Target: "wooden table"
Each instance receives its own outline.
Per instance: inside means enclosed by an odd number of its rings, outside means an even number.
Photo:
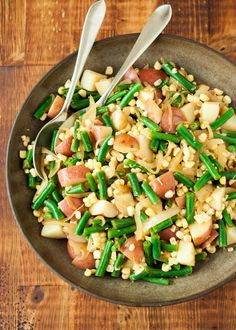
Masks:
[[[236,291],[236,279],[223,287],[200,299],[171,307],[157,308],[131,308],[112,304],[95,299],[72,288],[54,275],[48,269],[35,255],[29,247],[16,225],[7,198],[4,182],[4,158],[9,131],[19,107],[30,90],[39,79],[54,64],[77,48],[84,17],[91,1],[87,0],[0,0],[0,42],[1,130],[1,175],[0,192],[1,196],[0,235],[0,329],[41,329],[45,330],[100,329],[173,329],[177,330],[218,329],[236,329],[236,311],[235,307]],[[173,10],[173,18],[166,32],[194,39],[208,45],[236,61],[236,0],[188,0],[170,0]],[[150,0],[107,0],[107,15],[99,36],[100,39],[115,35],[139,31],[154,8],[164,1]]]

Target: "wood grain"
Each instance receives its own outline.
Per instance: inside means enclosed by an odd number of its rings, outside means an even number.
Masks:
[[[25,241],[14,221],[7,198],[4,179],[0,183],[0,196],[1,200],[0,217],[0,329],[47,329],[67,330],[84,329],[119,329],[202,330],[234,330],[236,318],[234,303],[236,296],[236,280],[232,281],[223,287],[200,299],[171,307],[157,308],[132,308],[124,306],[118,306],[98,300],[70,287],[52,273],[38,259]],[[5,155],[8,136],[12,123],[19,108],[24,99],[38,79],[54,64],[77,48],[84,17],[91,1],[87,0],[69,0],[65,1],[49,0],[0,0],[0,81],[1,91],[0,114],[0,128],[2,139],[0,146],[1,155]],[[166,32],[190,38],[207,44],[236,61],[236,4],[234,0],[223,1],[219,0],[173,0],[168,2],[173,6],[173,18]],[[165,1],[147,0],[109,0],[107,4],[107,15],[99,35],[100,39],[109,36],[139,31],[154,8]],[[0,159],[0,177],[5,178],[5,160],[3,156]]]

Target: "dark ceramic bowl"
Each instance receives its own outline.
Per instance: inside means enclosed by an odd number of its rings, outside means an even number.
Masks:
[[[26,179],[21,167],[21,160],[17,157],[22,146],[20,135],[27,134],[33,139],[43,123],[34,119],[32,114],[39,105],[50,93],[54,92],[72,75],[76,54],[76,52],[63,60],[48,72],[33,89],[25,101],[15,121],[9,140],[7,159],[7,179],[10,202],[18,224],[27,240],[40,258],[57,274],[70,284],[94,296],[111,302],[135,306],[159,306],[173,304],[199,297],[222,285],[234,277],[236,269],[236,251],[229,253],[224,249],[210,256],[209,260],[196,267],[192,276],[173,280],[172,286],[164,287],[144,282],[132,282],[108,277],[104,279],[93,277],[86,278],[82,272],[73,266],[66,249],[66,241],[48,239],[40,236],[41,226],[32,215],[31,202],[33,194],[26,186]],[[236,89],[236,66],[216,52],[204,46],[186,39],[165,35],[161,35],[136,63],[137,66],[142,66],[148,63],[152,64],[162,56],[171,60],[184,67],[195,76],[197,81],[223,90],[229,95],[233,97]],[[96,42],[87,62],[86,67],[102,73],[107,65],[112,65],[116,73],[129,52],[137,37],[137,34],[114,37]]]

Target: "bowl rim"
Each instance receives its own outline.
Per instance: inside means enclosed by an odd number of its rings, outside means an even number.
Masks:
[[[104,296],[100,294],[94,293],[88,289],[82,287],[78,284],[76,284],[69,279],[65,277],[52,267],[37,250],[31,239],[26,233],[23,227],[18,220],[10,193],[10,182],[9,178],[10,174],[9,168],[10,158],[9,158],[11,143],[11,138],[17,121],[25,105],[31,97],[34,90],[46,80],[60,66],[71,58],[74,57],[78,50],[76,50],[59,61],[46,72],[31,89],[22,103],[12,124],[8,137],[8,141],[5,155],[6,157],[6,164],[5,175],[7,192],[9,203],[17,225],[30,247],[47,268],[65,282],[74,288],[78,289],[82,292],[88,294],[93,297],[110,303],[134,307],[159,307],[173,305],[191,301],[205,296],[218,288],[222,287],[236,276],[236,270],[231,274],[213,286],[196,294],[193,294],[186,297],[163,302],[143,303],[141,302],[138,304],[134,302],[123,301],[119,299],[118,300]],[[224,55],[204,44],[194,40],[184,37],[166,33],[161,35],[161,38],[174,39],[202,47],[220,57],[225,61],[236,67],[236,63]],[[105,43],[112,39],[120,40],[130,38],[138,37],[140,33],[130,33],[128,34],[117,35],[99,40],[94,43],[94,45]]]

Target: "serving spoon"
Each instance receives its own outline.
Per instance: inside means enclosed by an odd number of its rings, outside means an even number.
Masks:
[[[37,135],[35,141],[33,148],[33,164],[38,176],[44,179],[41,171],[41,147],[49,147],[53,131],[59,128],[66,119],[68,110],[71,102],[72,97],[79,79],[83,71],[84,65],[95,41],[106,13],[106,7],[105,0],[99,0],[91,5],[86,16],[82,32],[75,66],[70,85],[65,101],[61,110],[56,117],[51,120],[43,126]]]

